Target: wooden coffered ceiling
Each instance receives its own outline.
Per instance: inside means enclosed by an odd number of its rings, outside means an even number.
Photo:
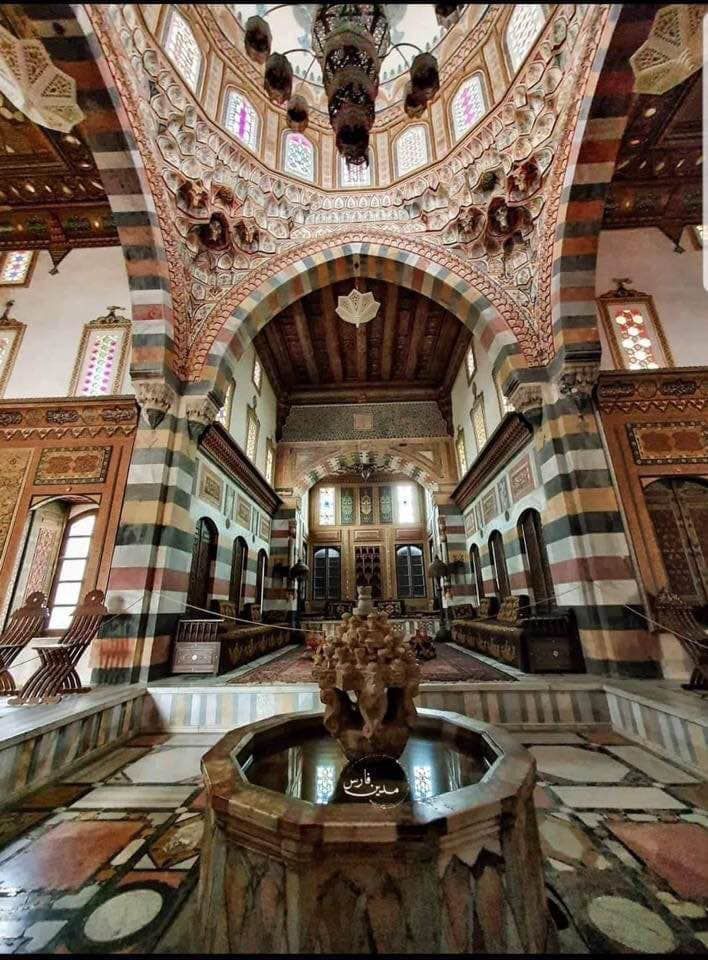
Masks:
[[[376,318],[358,328],[340,319],[335,311],[338,297],[348,295],[352,289],[352,280],[340,282],[307,295],[275,316],[254,339],[255,347],[282,405],[309,403],[365,402],[434,399],[444,405],[471,338],[470,331],[444,308],[422,295],[382,280],[367,279],[363,285],[381,305]]]
[[[629,115],[605,209],[603,227],[610,228],[656,226],[677,244],[685,226],[702,223],[701,196],[702,166],[702,70],[663,95],[636,95]]]

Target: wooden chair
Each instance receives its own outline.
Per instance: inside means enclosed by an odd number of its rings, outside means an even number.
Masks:
[[[47,627],[49,613],[45,595],[40,592],[34,592],[27,597],[23,606],[14,611],[9,620],[7,628],[0,637],[0,695],[9,695],[16,692],[15,681],[8,669],[18,655],[28,644],[31,639],[42,635]]]
[[[683,689],[708,691],[708,633],[697,620],[692,609],[678,596],[664,588],[657,594],[652,603],[654,619],[658,627],[672,633],[689,656],[693,664],[693,670],[688,684],[682,684]]]
[[[88,593],[81,604],[77,606],[68,629],[61,638],[40,638],[31,646],[38,651],[42,663],[27,681],[18,695],[10,698],[7,703],[12,706],[27,704],[60,702],[63,694],[86,692],[89,688],[82,687],[75,668],[85,651],[96,637],[102,622],[108,611],[104,604],[104,593],[98,589]]]

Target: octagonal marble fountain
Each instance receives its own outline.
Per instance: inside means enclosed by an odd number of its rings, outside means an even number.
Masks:
[[[386,620],[361,603],[353,615],[346,615],[333,638],[319,645],[312,674],[319,680],[325,712],[297,713],[260,721],[229,733],[203,757],[207,805],[199,884],[199,925],[193,946],[201,952],[244,953],[541,953],[556,950],[555,932],[546,907],[540,845],[533,801],[535,766],[532,756],[510,735],[487,724],[455,714],[414,708],[419,673],[408,643]]]

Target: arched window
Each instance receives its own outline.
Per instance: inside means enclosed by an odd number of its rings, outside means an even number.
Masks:
[[[502,535],[499,531],[493,531],[488,542],[494,577],[496,594],[500,601],[510,595],[510,586]]]
[[[396,548],[396,570],[398,598],[418,598],[425,597],[425,576],[422,545],[404,545]]]
[[[290,132],[285,135],[284,144],[283,170],[309,182],[313,182],[315,178],[315,149],[313,143],[306,137],[299,133]]]
[[[341,558],[339,549],[332,547],[323,547],[314,549],[313,560],[312,595],[314,600],[339,600],[341,589]]]
[[[197,87],[201,73],[202,61],[202,55],[193,33],[187,22],[173,7],[169,14],[164,45],[165,51],[170,57],[181,76],[194,92]]]
[[[476,592],[476,605],[478,606],[485,595],[481,559],[479,548],[475,543],[470,547],[470,564],[472,575],[472,579]]]
[[[66,527],[57,565],[51,593],[49,630],[64,630],[69,626],[73,612],[80,599],[96,516],[96,512],[85,512],[69,521]]]
[[[404,176],[427,163],[429,158],[426,130],[425,126],[421,124],[416,124],[406,128],[395,142],[395,153],[398,176]]]
[[[369,160],[369,164],[352,165],[348,165],[344,157],[340,157],[339,162],[339,178],[340,186],[344,188],[362,188],[371,186],[373,181],[373,155],[370,149],[368,156]]]
[[[476,73],[465,80],[458,89],[452,101],[451,108],[452,121],[454,136],[456,141],[460,139],[473,127],[486,112],[486,103],[481,75]]]
[[[260,549],[257,558],[256,581],[256,585],[255,604],[262,607],[265,582],[268,559],[268,555],[264,549]]]
[[[226,130],[256,153],[258,147],[260,120],[258,113],[248,99],[235,89],[229,89],[226,95],[223,116],[223,124]]]
[[[515,74],[524,61],[545,22],[545,15],[541,4],[533,3],[531,4],[516,4],[507,26],[506,33],[506,42],[512,70]]]
[[[529,509],[520,516],[517,527],[522,551],[525,556],[529,585],[533,593],[533,600],[536,613],[547,613],[551,611],[555,603],[553,582],[543,536],[541,518],[537,510]]]
[[[197,524],[193,544],[192,557],[187,594],[187,603],[203,609],[207,609],[209,596],[213,591],[213,576],[216,559],[218,542],[218,532],[215,523],[207,518],[200,518]],[[198,611],[188,611],[189,615],[198,616]]]
[[[244,602],[248,556],[248,548],[245,540],[241,537],[237,537],[233,545],[231,572],[229,588],[229,598],[236,606],[237,612],[241,611]]]
[[[216,421],[225,427],[229,431],[233,400],[235,389],[235,383],[232,378],[228,384],[225,393],[224,402],[217,414]]]
[[[467,470],[467,459],[464,434],[463,430],[460,428],[457,433],[456,448],[458,462],[458,466],[460,477],[464,476]]]

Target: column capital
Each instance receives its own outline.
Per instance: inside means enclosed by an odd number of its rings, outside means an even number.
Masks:
[[[152,429],[156,429],[169,411],[175,413],[178,402],[178,396],[173,387],[163,380],[159,379],[133,380],[137,404],[140,406],[141,412]]]
[[[183,398],[183,415],[186,419],[189,433],[193,440],[198,441],[203,434],[215,419],[222,405],[210,390],[205,394],[187,396]]]

